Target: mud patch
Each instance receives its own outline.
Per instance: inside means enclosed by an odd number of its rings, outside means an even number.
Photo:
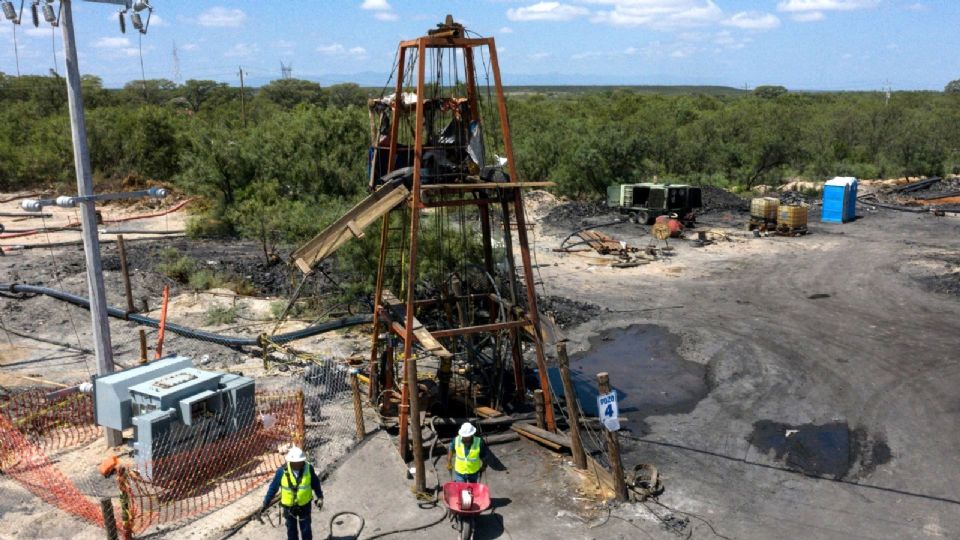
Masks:
[[[872,437],[861,427],[851,430],[846,422],[833,422],[822,424],[791,425],[767,420],[754,422],[753,431],[747,439],[758,450],[784,463],[786,467],[809,476],[823,476],[838,479],[868,476],[879,466],[890,461],[893,457],[890,448],[882,438]]]
[[[666,414],[690,413],[710,391],[706,381],[706,366],[683,359],[679,352],[680,337],[657,325],[634,325],[626,328],[607,330],[590,339],[590,349],[571,358],[571,369],[578,395],[587,414],[596,416],[596,373],[607,371],[613,386],[618,391],[620,412],[629,416],[631,420]]]

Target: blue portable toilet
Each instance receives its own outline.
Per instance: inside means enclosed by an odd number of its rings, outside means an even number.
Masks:
[[[851,177],[836,177],[825,183],[823,191],[822,216],[821,221],[826,222],[844,223],[856,218],[856,202],[858,187],[858,179]]]

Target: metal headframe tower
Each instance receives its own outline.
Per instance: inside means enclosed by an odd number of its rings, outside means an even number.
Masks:
[[[421,434],[421,386],[417,359],[436,363],[439,398],[443,403],[451,392],[451,380],[467,406],[478,404],[474,388],[484,383],[495,397],[499,388],[512,387],[516,401],[525,399],[522,339],[532,344],[541,387],[545,395],[548,430],[555,430],[527,229],[521,190],[549,183],[519,181],[495,43],[493,37],[467,37],[465,29],[448,15],[446,22],[422,37],[399,43],[394,95],[385,99],[380,139],[373,147],[373,169],[384,156],[383,178],[404,173],[399,164],[410,164],[409,198],[382,218],[370,362],[371,392],[378,386],[373,379],[385,380],[389,392],[393,374],[375,378],[379,369],[391,370],[397,346],[404,373],[399,406],[400,452],[408,453],[408,432],[412,442],[416,490],[425,491],[424,464]],[[447,226],[466,237],[477,233],[455,212],[469,212],[468,220],[477,219],[482,245],[479,269],[473,270],[461,261],[467,257],[442,233]],[[478,59],[489,68],[485,96],[480,88],[477,72]],[[496,261],[491,216],[500,220]],[[425,272],[450,266],[441,277],[427,277]],[[514,260],[513,235],[517,235],[520,267]],[[425,225],[441,233],[427,241]],[[397,261],[393,277],[388,272],[388,259]],[[396,297],[387,288],[393,284],[401,288]]]

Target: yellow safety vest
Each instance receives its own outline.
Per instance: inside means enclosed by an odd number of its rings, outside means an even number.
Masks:
[[[286,465],[286,470],[281,479],[281,495],[280,504],[285,507],[306,506],[311,502],[313,497],[312,488],[312,468],[309,463],[305,463],[300,480],[298,485],[293,484],[295,476],[289,464]]]
[[[455,440],[455,451],[456,455],[455,464],[455,471],[462,475],[469,475],[476,474],[481,469],[482,465],[480,457],[480,440],[477,436],[473,437],[472,443],[468,453],[466,450],[461,437],[457,436]]]

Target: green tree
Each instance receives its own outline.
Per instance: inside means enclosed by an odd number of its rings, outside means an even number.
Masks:
[[[260,88],[258,96],[285,109],[291,109],[299,104],[322,105],[325,95],[323,88],[317,83],[299,79],[280,79],[275,80]]]
[[[178,89],[177,93],[184,99],[186,103],[194,113],[198,113],[205,102],[216,95],[218,90],[223,89],[227,89],[229,85],[210,80],[197,80],[191,79],[186,81],[182,87]]]
[[[785,87],[773,85],[763,85],[756,87],[753,91],[753,95],[765,99],[774,99],[789,92]]]
[[[951,94],[955,95],[960,94],[960,79],[950,81],[944,88],[944,93]]]

